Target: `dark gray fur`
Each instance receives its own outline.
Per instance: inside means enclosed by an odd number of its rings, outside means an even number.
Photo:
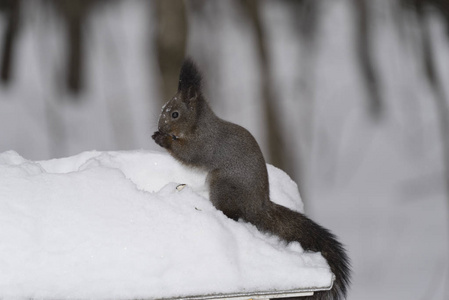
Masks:
[[[215,115],[204,98],[201,88],[201,75],[192,60],[186,59],[181,69],[178,93],[163,107],[158,125],[158,131],[152,136],[156,143],[168,150],[170,154],[182,163],[194,167],[201,168],[207,171],[210,190],[210,199],[215,207],[234,220],[242,219],[255,225],[259,230],[276,235],[288,242],[298,241],[306,251],[321,252],[328,262],[336,278],[332,291],[315,293],[310,299],[342,299],[346,297],[347,288],[350,282],[350,273],[349,260],[341,243],[337,241],[334,235],[302,214],[276,204],[270,200],[267,169],[262,153],[254,137],[245,128],[223,120]]]

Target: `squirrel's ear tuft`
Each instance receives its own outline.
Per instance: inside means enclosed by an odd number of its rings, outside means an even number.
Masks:
[[[178,87],[178,91],[187,98],[192,98],[198,96],[202,93],[202,88],[201,84],[202,80],[202,76],[195,63],[191,58],[186,58],[184,61],[180,71],[179,83]]]

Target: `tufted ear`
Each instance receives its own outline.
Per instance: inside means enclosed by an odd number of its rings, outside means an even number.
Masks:
[[[181,93],[182,97],[184,101],[190,101],[202,95],[202,76],[195,63],[191,58],[186,58],[184,61],[180,71],[180,74],[178,88],[178,92]]]

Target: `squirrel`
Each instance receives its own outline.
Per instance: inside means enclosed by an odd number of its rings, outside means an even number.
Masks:
[[[287,242],[298,241],[305,251],[320,252],[327,261],[335,277],[332,290],[316,292],[311,298],[299,298],[303,299],[317,299],[336,300],[345,298],[350,281],[350,262],[343,246],[330,231],[317,224],[303,214],[272,202],[270,197],[267,167],[262,152],[254,137],[243,127],[221,119],[214,114],[202,92],[202,76],[192,59],[186,57],[181,68],[177,93],[163,107],[158,123],[158,130],[151,136],[156,143],[167,150],[176,159],[185,165],[203,169],[208,173],[206,181],[209,186],[210,200],[214,206],[228,217],[236,221],[240,219],[255,225],[258,230],[275,235]]]

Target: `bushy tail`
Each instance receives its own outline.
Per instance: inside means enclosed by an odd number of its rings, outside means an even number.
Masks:
[[[345,299],[348,287],[350,283],[350,262],[343,246],[330,231],[319,225],[302,214],[271,202],[269,209],[265,210],[253,220],[246,220],[255,225],[259,230],[272,233],[289,242],[298,241],[305,251],[320,252],[327,261],[335,277],[334,285],[330,291],[315,292],[314,296],[297,298],[303,300],[307,299],[322,300],[334,300]]]

